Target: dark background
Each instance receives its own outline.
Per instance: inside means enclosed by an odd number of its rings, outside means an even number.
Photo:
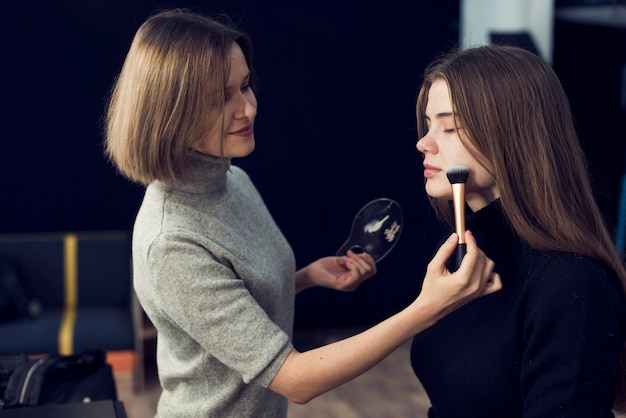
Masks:
[[[380,196],[397,200],[405,210],[404,232],[395,250],[379,264],[379,274],[350,295],[316,288],[298,295],[296,323],[299,327],[371,324],[400,309],[415,297],[426,266],[443,232],[428,206],[423,189],[421,158],[415,149],[414,102],[423,69],[436,53],[455,44],[458,38],[458,1],[419,1],[167,1],[78,0],[63,2],[13,2],[0,9],[0,81],[2,85],[0,116],[0,233],[131,229],[144,189],[123,179],[103,157],[100,122],[107,93],[120,68],[136,29],[156,8],[185,7],[208,14],[227,13],[254,40],[259,112],[255,127],[257,147],[253,155],[233,162],[246,169],[259,189],[275,219],[294,248],[299,266],[335,252],[349,234],[352,218],[365,203]],[[624,142],[624,113],[620,109],[619,76],[624,59],[623,30],[598,31],[587,25],[562,24],[555,27],[555,67],[570,95],[597,180],[601,204],[611,222],[615,222]]]

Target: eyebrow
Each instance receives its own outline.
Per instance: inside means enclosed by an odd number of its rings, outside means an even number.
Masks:
[[[251,71],[250,70],[244,78],[243,78],[242,82],[244,83],[250,80],[251,75]],[[237,87],[235,86],[229,86],[227,85],[225,89],[227,90],[232,89]]]
[[[450,117],[454,116],[454,113],[452,112],[442,112],[435,115],[435,119],[441,119],[446,117]],[[428,115],[424,114],[424,118],[428,120],[432,120],[431,119]]]

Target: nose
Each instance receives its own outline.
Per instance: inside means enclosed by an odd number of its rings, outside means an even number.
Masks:
[[[428,134],[418,140],[416,144],[416,148],[419,152],[424,153],[428,152],[432,148],[433,144],[432,140],[430,139]]]
[[[256,97],[251,90],[248,92],[240,94],[240,99],[235,112],[235,118],[240,119],[247,119],[252,120],[256,117],[257,111],[257,104]]]

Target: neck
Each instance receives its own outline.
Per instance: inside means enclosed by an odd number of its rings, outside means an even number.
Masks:
[[[466,202],[470,209],[474,212],[476,212],[485,207],[500,197],[499,190],[495,189],[491,190],[487,193],[467,195],[466,198]]]

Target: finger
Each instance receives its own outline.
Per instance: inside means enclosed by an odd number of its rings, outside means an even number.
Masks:
[[[495,272],[490,275],[490,276],[486,283],[485,287],[485,291],[484,293],[485,295],[489,294],[494,293],[502,289],[502,283],[500,275]]]
[[[466,246],[467,252],[463,258],[459,269],[451,276],[456,279],[458,284],[462,284],[465,291],[476,296],[486,295],[489,290],[487,282],[492,275],[492,270],[494,265],[492,261],[488,259],[482,250],[478,247],[474,237],[469,231],[466,231]]]
[[[453,253],[457,245],[458,241],[458,236],[456,233],[452,233],[444,243],[440,247],[435,255],[430,262],[428,266],[437,266],[437,268],[443,271],[445,268],[445,263],[450,257]]]
[[[374,272],[376,272],[376,264],[373,258],[369,254],[365,253],[356,254],[351,251],[348,251],[348,262],[353,262],[356,269],[358,270],[359,274],[371,275]]]
[[[360,262],[353,260],[347,260],[347,265],[346,266],[350,273],[352,274],[353,278],[358,280],[360,279],[367,278],[372,276],[375,270],[370,266],[362,261]]]
[[[361,276],[365,270],[365,267],[361,266],[357,260],[347,257],[346,257],[344,261],[343,267],[347,270],[350,276],[353,276],[353,278],[357,278]]]
[[[465,231],[466,253],[462,260],[458,270],[466,271],[468,273],[472,271],[479,274],[484,272],[485,266],[480,264],[485,262],[486,257],[477,245],[475,238],[470,230]],[[479,276],[484,278],[484,275]]]
[[[496,272],[493,271],[495,267],[495,262],[486,256],[477,245],[475,238],[470,231],[466,231],[467,252],[475,253],[477,255],[474,268],[475,274],[483,273],[479,276],[480,282],[480,291],[482,295],[494,293],[502,288],[502,283],[500,275]],[[480,263],[482,263],[482,268],[480,268]]]
[[[372,256],[368,253],[363,253],[358,255],[359,259],[365,262],[366,269],[366,273],[370,276],[371,276],[377,273],[377,266],[376,262]]]
[[[371,260],[372,264],[374,261],[373,257],[368,253],[364,252],[360,253],[356,253],[351,250],[348,250],[345,256],[355,260],[363,260],[369,263]]]
[[[473,253],[477,252],[480,253],[482,252],[478,246],[475,238],[473,234],[470,230],[466,230],[465,233],[466,249],[466,253],[471,252],[469,253]]]
[[[348,269],[347,264],[349,260],[348,254],[344,256],[337,256],[336,258],[336,262],[342,267],[346,269]]]
[[[495,263],[489,258],[485,256],[484,272],[484,276],[490,279],[492,278],[491,276],[493,272],[495,265]]]
[[[375,260],[374,259],[371,255],[371,254],[364,252],[365,253],[358,254],[356,255],[360,258],[366,261],[367,264],[371,266],[375,266],[376,264]]]

